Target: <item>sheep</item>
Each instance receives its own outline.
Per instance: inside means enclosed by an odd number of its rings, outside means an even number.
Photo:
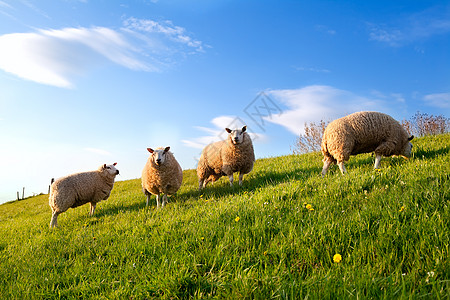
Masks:
[[[161,203],[161,207],[164,207],[169,197],[177,192],[182,184],[183,176],[182,169],[181,167],[170,150],[170,147],[163,148],[162,146],[153,150],[151,147],[146,149],[151,153],[142,172],[142,188],[144,193],[147,197],[146,204],[148,207],[151,194],[156,195],[156,200],[157,208],[160,208],[160,194],[164,194]]]
[[[324,132],[321,145],[321,150],[324,156],[323,163],[322,176],[324,176],[332,163],[337,163],[342,174],[347,173],[343,162],[348,160],[351,155],[356,155],[362,153],[374,152],[376,157],[375,160],[374,169],[378,169],[380,165],[381,156],[388,156],[397,155],[409,158],[411,155],[412,144],[410,142],[414,136],[409,136],[405,129],[394,119],[390,116],[379,112],[371,112],[365,111],[354,113],[333,121],[327,126]]]
[[[254,151],[251,138],[246,131],[246,125],[240,129],[232,130],[226,127],[225,129],[228,133],[227,139],[209,144],[203,150],[198,163],[197,170],[197,174],[199,182],[199,190],[205,187],[210,181],[214,182],[224,175],[228,176],[229,178],[230,185],[233,186],[233,173],[239,172],[239,185],[242,185],[243,178],[244,174],[247,174],[252,171],[255,160]]]
[[[108,198],[113,187],[115,178],[119,174],[119,170],[115,167],[117,163],[115,163],[111,165],[103,164],[95,171],[84,172],[70,175],[60,178],[55,181],[52,179],[51,189],[49,196],[49,205],[52,211],[52,216],[50,226],[52,228],[57,226],[57,216],[70,208],[74,208],[90,202],[90,215],[93,216],[97,203]]]

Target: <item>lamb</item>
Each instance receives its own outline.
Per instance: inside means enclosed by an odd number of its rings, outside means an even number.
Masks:
[[[240,129],[232,130],[226,127],[225,130],[229,133],[225,140],[209,144],[203,150],[197,166],[197,173],[199,180],[199,190],[205,187],[210,181],[214,182],[224,175],[229,176],[229,180],[231,187],[233,184],[233,173],[239,172],[239,185],[242,185],[243,178],[244,174],[248,174],[253,168],[255,157],[251,138],[246,131],[246,125]]]
[[[108,198],[113,187],[115,178],[119,174],[119,170],[115,167],[117,163],[110,165],[109,166],[105,164],[99,167],[97,171],[84,172],[70,175],[60,178],[55,181],[52,180],[51,189],[49,197],[49,204],[52,210],[52,216],[50,224],[51,229],[57,225],[57,216],[70,208],[74,208],[90,202],[90,215],[93,216],[97,203]]]
[[[177,192],[182,184],[183,176],[182,169],[172,153],[169,151],[170,147],[163,148],[162,146],[156,149],[148,148],[146,149],[151,153],[142,172],[142,188],[144,193],[147,197],[146,204],[148,206],[151,194],[156,195],[156,202],[158,209],[160,206],[160,194],[164,194],[161,203],[161,207],[164,207],[169,197]]]
[[[333,121],[326,127],[322,139],[321,150],[324,156],[323,163],[322,176],[325,175],[331,163],[337,163],[342,174],[347,173],[343,162],[348,160],[351,155],[356,155],[362,153],[374,152],[376,157],[375,162],[374,169],[378,169],[380,165],[381,156],[388,156],[397,155],[409,158],[411,155],[412,144],[410,142],[414,136],[409,136],[405,129],[394,119],[390,116],[379,112],[366,112],[357,112]]]

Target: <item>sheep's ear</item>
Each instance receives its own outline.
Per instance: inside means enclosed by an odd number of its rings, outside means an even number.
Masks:
[[[148,152],[152,153],[155,151],[151,148],[147,148]]]
[[[113,166],[116,166],[117,164],[117,162],[113,163]]]
[[[408,138],[408,141],[411,141],[414,137],[414,135],[410,135],[412,136]]]
[[[231,129],[227,128],[224,129],[229,133],[233,132],[232,131]]]
[[[106,169],[106,164],[104,164],[103,167],[103,169]]]
[[[242,128],[242,132],[245,132],[247,127],[248,126],[243,126]]]
[[[165,152],[169,151],[170,150],[170,146],[169,146],[165,148],[164,151]]]

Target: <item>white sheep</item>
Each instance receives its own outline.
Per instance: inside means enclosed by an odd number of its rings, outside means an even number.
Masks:
[[[378,169],[380,165],[381,156],[388,156],[397,155],[409,158],[411,155],[412,144],[410,142],[414,136],[409,136],[405,129],[400,124],[400,123],[388,115],[377,112],[365,112],[357,112],[333,121],[325,129],[322,140],[321,149],[324,156],[323,163],[322,176],[325,175],[330,165],[337,162],[342,174],[347,173],[343,162],[348,160],[351,155],[356,155],[362,153],[367,153],[374,152],[376,157],[374,168]]]
[[[157,207],[160,207],[160,194],[163,194],[161,206],[164,207],[165,203],[169,201],[167,197],[176,193],[181,186],[183,177],[182,169],[172,153],[169,151],[170,147],[165,148],[161,147],[154,150],[151,147],[146,149],[151,153],[142,172],[142,188],[144,193],[147,197],[146,205],[148,206],[151,194],[156,195],[156,199]]]
[[[74,208],[90,202],[90,215],[93,215],[98,202],[105,200],[109,197],[114,184],[115,176],[119,174],[119,170],[115,167],[117,163],[110,165],[101,165],[96,171],[84,172],[70,175],[58,179],[51,184],[51,189],[49,197],[49,204],[52,210],[52,216],[50,224],[52,228],[57,226],[57,216],[70,208]]]
[[[243,178],[244,174],[248,174],[253,168],[255,157],[251,138],[246,131],[246,125],[240,129],[232,130],[228,128],[224,129],[228,132],[228,137],[224,140],[209,144],[203,150],[198,163],[197,169],[197,173],[199,181],[199,190],[205,187],[211,181],[213,182],[225,175],[229,177],[229,181],[231,186],[233,185],[233,173],[239,172],[239,185],[242,185]]]

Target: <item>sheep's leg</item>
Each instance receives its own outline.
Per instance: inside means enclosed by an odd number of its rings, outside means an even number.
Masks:
[[[145,195],[147,196],[146,201],[146,206],[148,207],[151,196],[151,195],[152,194],[148,193]]]
[[[239,175],[239,185],[242,186],[243,179],[244,175],[245,174],[241,173]]]
[[[342,161],[337,163],[341,172],[343,175],[347,172],[345,166],[344,167],[344,162]]]
[[[50,224],[50,228],[58,227],[57,226],[57,218],[59,214],[59,213],[60,212],[54,211],[52,212],[52,216]]]
[[[198,183],[199,181],[199,189],[200,191],[203,187],[204,181],[203,179],[199,179]]]
[[[90,216],[92,216],[94,214],[96,206],[96,203],[94,203],[90,202]]]
[[[160,195],[158,195],[160,194],[156,195],[156,198],[157,208],[161,207],[160,206]]]
[[[167,196],[165,193],[162,197],[162,203],[161,207],[164,207],[166,203],[167,201],[168,203]]]
[[[230,185],[231,186],[233,186],[233,180],[234,182],[233,174],[232,174],[227,177],[229,177]]]
[[[328,160],[324,160],[322,172],[322,174],[321,172],[322,176],[323,178],[326,174],[332,162]]]
[[[377,154],[376,155],[374,167],[374,169],[379,169],[381,160],[381,155]]]

